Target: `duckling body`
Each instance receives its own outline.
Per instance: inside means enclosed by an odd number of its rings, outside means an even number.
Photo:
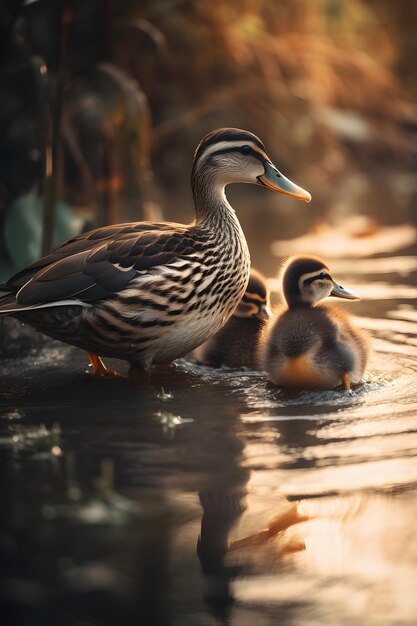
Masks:
[[[103,227],[71,239],[51,254],[31,264],[11,278],[0,290],[0,314],[10,314],[52,337],[87,350],[95,368],[102,355],[126,360],[137,368],[147,370],[155,363],[167,363],[187,353],[220,329],[233,312],[243,295],[249,278],[250,262],[248,247],[238,220],[224,193],[225,185],[234,182],[246,182],[265,186],[276,192],[309,201],[310,195],[287,179],[273,166],[261,141],[254,134],[238,129],[221,129],[208,134],[199,145],[195,153],[192,174],[192,186],[197,219],[190,225],[162,222],[142,222]]]
[[[345,389],[349,389],[351,382],[356,383],[361,380],[366,364],[368,352],[368,342],[365,334],[353,326],[347,314],[339,308],[317,302],[330,295],[348,299],[359,299],[355,294],[344,289],[333,280],[326,265],[318,257],[296,257],[289,260],[283,271],[283,291],[288,307],[280,312],[271,322],[263,338],[260,354],[261,366],[267,371],[269,379],[274,383],[285,388],[310,389],[330,389],[342,384]]]
[[[193,357],[205,364],[215,367],[225,366],[235,368],[245,367],[252,368],[257,367],[257,354],[259,341],[270,314],[269,305],[270,293],[265,278],[252,267],[248,285],[244,295],[236,310],[222,329],[193,353]]]

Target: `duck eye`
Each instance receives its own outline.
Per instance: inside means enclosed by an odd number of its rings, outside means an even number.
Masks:
[[[248,155],[251,151],[251,150],[250,146],[246,145],[245,145],[240,148],[240,152],[244,155]]]
[[[319,276],[320,279],[325,279],[326,277],[326,273],[323,271],[322,271]]]

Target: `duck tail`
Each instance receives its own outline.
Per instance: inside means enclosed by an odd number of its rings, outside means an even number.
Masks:
[[[69,305],[74,306],[80,306],[86,308],[93,306],[89,303],[84,302],[75,298],[46,302],[42,302],[34,304],[20,304],[17,300],[17,293],[8,289],[6,292],[6,288],[2,285],[0,285],[0,316],[6,315],[10,315],[38,309],[51,308],[58,306],[64,306]]]
[[[4,285],[0,285],[0,315],[5,315],[13,313],[22,310],[22,307],[17,303],[16,298],[16,293],[6,289]]]
[[[0,316],[7,315],[11,315],[17,313],[35,308],[38,308],[39,305],[23,305],[18,303],[17,298],[17,292],[13,291],[5,285],[0,285]]]

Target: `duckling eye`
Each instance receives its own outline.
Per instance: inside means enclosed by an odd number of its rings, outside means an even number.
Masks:
[[[319,276],[320,279],[325,279],[326,277],[326,273],[323,271],[322,271]]]
[[[241,154],[246,155],[248,155],[251,151],[251,150],[250,146],[246,145],[245,145],[240,148],[240,150]]]

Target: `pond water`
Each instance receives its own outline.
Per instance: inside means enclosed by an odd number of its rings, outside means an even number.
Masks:
[[[348,307],[372,336],[373,352],[365,381],[350,393],[335,391],[286,394],[269,387],[262,373],[243,371],[216,371],[181,361],[166,372],[155,374],[151,385],[139,389],[122,380],[97,381],[88,374],[84,353],[55,343],[39,354],[2,365],[0,408],[0,560],[2,624],[37,626],[165,625],[192,626],[226,624],[231,626],[308,625],[409,625],[417,623],[417,536],[414,529],[417,516],[417,312],[414,306],[417,293],[417,259],[412,254],[395,257],[331,262],[333,274],[364,298]]]

